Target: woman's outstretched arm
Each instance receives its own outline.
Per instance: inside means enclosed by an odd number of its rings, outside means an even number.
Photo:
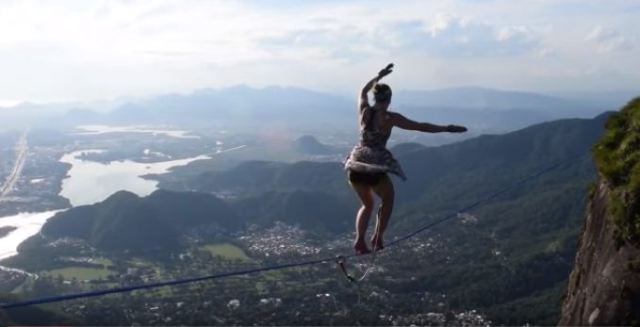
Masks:
[[[378,75],[365,84],[361,91],[359,101],[359,110],[361,111],[365,108],[369,106],[368,99],[368,93],[374,86],[377,83],[384,77],[392,72],[393,68],[392,62],[379,72]]]
[[[430,133],[448,132],[455,133],[459,133],[466,132],[467,128],[462,126],[454,125],[447,125],[445,126],[437,125],[425,122],[417,122],[409,119],[398,113],[392,112],[389,113],[392,124],[397,127],[407,130],[411,130]]]

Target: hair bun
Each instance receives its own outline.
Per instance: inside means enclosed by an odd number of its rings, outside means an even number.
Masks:
[[[387,101],[391,98],[392,92],[391,88],[386,84],[376,84],[373,91],[375,100],[378,101]]]

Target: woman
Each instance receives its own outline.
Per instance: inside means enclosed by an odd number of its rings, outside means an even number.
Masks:
[[[358,196],[362,204],[357,214],[356,223],[356,238],[353,246],[357,255],[371,253],[364,239],[374,204],[374,192],[381,200],[381,204],[378,210],[377,221],[374,234],[370,240],[374,251],[383,249],[383,234],[386,228],[393,209],[394,197],[394,186],[386,173],[391,173],[407,180],[400,166],[391,153],[386,148],[386,144],[391,134],[393,127],[409,130],[432,133],[445,132],[459,133],[467,131],[465,127],[453,125],[441,126],[423,122],[415,122],[396,112],[388,111],[392,93],[391,88],[385,84],[377,84],[381,79],[392,72],[393,64],[389,64],[377,76],[367,83],[361,91],[359,105],[360,133],[360,143],[353,148],[345,164],[350,184]],[[372,88],[375,100],[374,106],[369,105],[368,93]]]

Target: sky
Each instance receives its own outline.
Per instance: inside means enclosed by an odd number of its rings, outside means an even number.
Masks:
[[[54,0],[48,1],[0,0],[0,106],[18,102],[84,101],[177,92],[185,93],[204,88],[219,88],[240,84],[258,87],[273,85],[300,87],[343,94],[354,93],[390,61],[397,67],[387,81],[397,89],[433,89],[471,85],[502,89],[542,92],[630,90],[640,84],[640,28],[640,0],[485,0],[347,1],[249,0],[245,1],[165,0],[138,1],[128,0]]]

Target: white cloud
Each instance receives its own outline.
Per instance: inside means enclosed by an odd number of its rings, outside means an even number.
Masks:
[[[412,53],[437,57],[506,56],[534,53],[538,43],[536,35],[530,28],[523,26],[497,26],[475,21],[471,18],[442,13],[431,19],[392,20],[379,20],[371,29],[369,25],[357,25],[348,21],[332,20],[323,20],[321,25],[313,26],[305,26],[286,31],[282,35],[264,38],[260,44],[276,55],[300,51],[304,49],[314,49],[317,54],[316,59],[323,58],[353,61],[365,59],[377,54]]]
[[[501,42],[507,42],[515,40],[519,42],[521,41],[530,42],[534,42],[535,38],[534,33],[529,27],[523,26],[508,26],[502,28],[498,31],[498,35],[497,39]]]
[[[462,29],[469,24],[466,19],[454,16],[450,14],[440,13],[435,18],[428,29],[430,33],[433,38],[439,37],[441,33],[442,34],[453,29]]]
[[[519,55],[533,53],[538,45],[538,39],[535,33],[531,28],[524,26],[518,26],[491,24],[473,19],[469,17],[463,17],[452,14],[441,13],[436,15],[433,20],[425,22],[423,27],[415,26],[420,29],[424,29],[429,32],[422,35],[418,33],[408,37],[406,41],[408,45],[415,46],[416,41],[422,43],[417,45],[416,49],[422,48],[427,54],[449,57],[492,56]]]
[[[588,41],[592,41],[596,43],[599,51],[604,53],[615,52],[628,51],[633,49],[633,45],[631,41],[616,30],[598,25],[588,34],[586,38]]]
[[[550,57],[556,55],[556,53],[553,49],[547,48],[540,48],[539,50],[535,52],[534,56],[537,58],[545,58]]]

